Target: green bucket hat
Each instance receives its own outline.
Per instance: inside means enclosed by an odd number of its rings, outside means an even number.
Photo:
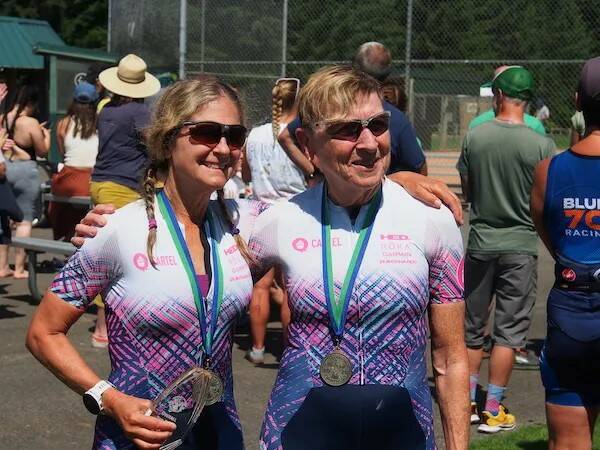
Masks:
[[[492,88],[500,90],[509,97],[529,101],[534,98],[535,83],[532,74],[528,70],[521,66],[509,66],[496,75],[492,81]]]

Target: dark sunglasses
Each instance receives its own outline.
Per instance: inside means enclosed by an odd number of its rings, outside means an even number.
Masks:
[[[364,128],[368,128],[374,136],[379,136],[386,132],[389,128],[390,116],[391,114],[388,110],[363,120],[358,120],[339,121],[325,122],[325,131],[330,138],[355,142],[358,140]]]
[[[228,145],[231,149],[241,149],[245,143],[247,135],[247,129],[241,125],[227,125],[215,122],[209,122],[203,121],[201,122],[184,122],[181,127],[187,126],[189,131],[189,135],[196,143],[214,147],[219,143],[222,137],[225,137]]]

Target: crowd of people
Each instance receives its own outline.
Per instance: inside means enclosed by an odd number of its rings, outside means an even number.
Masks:
[[[577,142],[559,155],[539,119],[526,113],[536,97],[534,75],[523,66],[500,66],[492,78],[493,108],[472,120],[457,164],[465,199],[471,204],[469,236],[465,251],[461,237],[462,207],[457,197],[441,182],[428,178],[424,151],[406,114],[406,93],[401,79],[390,78],[392,55],[382,43],[369,42],[359,46],[352,65],[325,66],[306,79],[280,78],[272,86],[271,120],[248,131],[238,89],[214,76],[204,75],[163,86],[137,55],[126,55],[117,66],[96,71],[76,87],[68,113],[57,125],[57,141],[64,163],[52,179],[52,192],[60,196],[90,196],[96,206],[89,214],[65,204],[52,204],[49,213],[55,239],[70,240],[80,248],[57,274],[33,317],[26,344],[37,359],[84,399],[85,406],[97,416],[94,449],[159,448],[172,437],[199,401],[204,408],[192,427],[167,448],[187,449],[244,449],[244,443],[233,394],[232,345],[236,322],[248,309],[253,342],[245,358],[258,365],[264,361],[266,328],[272,300],[279,309],[286,341],[260,433],[260,449],[436,449],[431,392],[427,377],[426,350],[430,341],[433,378],[446,449],[467,449],[471,423],[482,433],[512,430],[518,421],[503,403],[514,364],[538,367],[526,344],[536,297],[538,234],[556,261],[556,282],[548,298],[548,335],[539,363],[545,393],[550,449],[590,449],[600,400],[598,319],[600,314],[600,196],[594,178],[600,167],[600,57],[586,62],[577,88],[577,107],[586,122]],[[0,175],[10,186],[23,217],[13,217],[16,237],[29,235],[39,188],[35,160],[50,150],[50,132],[35,119],[36,91],[24,85],[2,115]],[[67,337],[68,330],[93,303],[99,307],[93,346],[109,348],[112,372],[105,380],[93,371]],[[191,370],[204,374],[208,388],[183,390],[160,414],[154,401]],[[14,272],[9,268],[6,245],[0,246],[0,276],[26,277],[23,254],[16,254]],[[479,372],[485,353],[490,359],[485,401],[479,402]],[[232,180],[239,176],[252,187],[244,200]],[[10,228],[9,218],[0,210],[4,231]],[[10,231],[0,234],[0,243],[7,244]]]

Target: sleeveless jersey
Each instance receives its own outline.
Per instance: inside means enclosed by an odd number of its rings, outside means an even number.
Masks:
[[[586,156],[567,150],[551,160],[548,170],[544,210],[544,225],[549,234],[556,257],[556,265],[555,274],[557,283],[550,292],[547,303],[547,315],[549,335],[556,327],[569,337],[581,342],[588,342],[600,339],[600,292],[588,292],[577,287],[573,290],[561,288],[563,283],[571,283],[576,286],[585,283],[598,283],[600,279],[600,186],[598,182],[600,171],[600,157]],[[547,344],[547,352],[552,355],[555,346]]]
[[[581,264],[591,264],[600,263],[600,157],[586,156],[567,150],[551,160],[548,170],[544,209],[544,225],[550,236],[554,250],[560,256]]]
[[[392,181],[384,181],[383,197],[350,299],[341,350],[352,360],[353,374],[349,384],[359,386],[368,384],[400,386],[408,391],[416,418],[425,436],[428,449],[435,448],[432,406],[427,377],[425,352],[428,334],[426,312],[430,303],[439,304],[463,301],[463,249],[461,236],[450,210],[429,208],[413,198]],[[289,202],[277,203],[260,215],[250,241],[250,247],[261,268],[280,265],[285,277],[292,319],[288,330],[289,341],[281,360],[278,376],[269,401],[260,441],[261,449],[275,450],[282,448],[282,433],[311,390],[323,386],[319,371],[321,360],[335,348],[329,329],[329,319],[322,276],[321,237],[321,200],[323,185],[321,184],[292,198]],[[330,202],[334,294],[337,298],[368,207],[362,207],[356,222],[352,223],[345,208],[339,207]]]
[[[56,277],[51,286],[52,292],[79,309],[86,309],[100,292],[105,302],[111,364],[110,380],[121,392],[141,398],[154,399],[170,383],[189,368],[199,364],[202,359],[200,326],[191,288],[183,264],[156,202],[157,239],[154,249],[154,257],[158,270],[152,267],[146,253],[148,223],[143,201],[136,201],[107,216],[108,224],[99,230],[96,237],[85,242]],[[218,219],[215,226],[224,276],[224,295],[213,343],[213,368],[224,382],[225,390],[223,400],[229,418],[240,428],[233,396],[231,353],[233,329],[237,319],[247,307],[252,293],[252,281],[249,267],[239,251],[227,225]],[[93,449],[105,450],[135,448],[113,419],[107,416],[98,416]],[[237,202],[227,201],[228,208],[242,234],[247,237],[261,208],[260,203],[245,201]],[[213,200],[208,207],[215,217],[220,217],[218,205]],[[212,299],[213,286],[211,282],[207,298]],[[209,300],[207,315],[212,314]]]

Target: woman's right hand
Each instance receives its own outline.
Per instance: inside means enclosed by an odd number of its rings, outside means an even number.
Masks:
[[[131,440],[139,449],[159,449],[162,444],[172,435],[176,428],[174,423],[152,416],[146,414],[152,407],[152,401],[135,397],[125,394],[115,389],[109,389],[102,394],[102,401],[105,413],[116,421],[122,429],[127,438]]]
[[[8,138],[6,133],[6,135],[4,137],[4,141],[1,148],[2,148],[2,151],[8,152],[13,150],[15,146],[15,144],[14,140]]]
[[[86,239],[95,237],[97,233],[97,228],[102,228],[107,222],[103,215],[108,214],[113,214],[116,209],[112,204],[99,204],[86,214],[86,215],[75,228],[76,234],[71,240],[71,242],[75,247],[80,248],[84,243]]]

